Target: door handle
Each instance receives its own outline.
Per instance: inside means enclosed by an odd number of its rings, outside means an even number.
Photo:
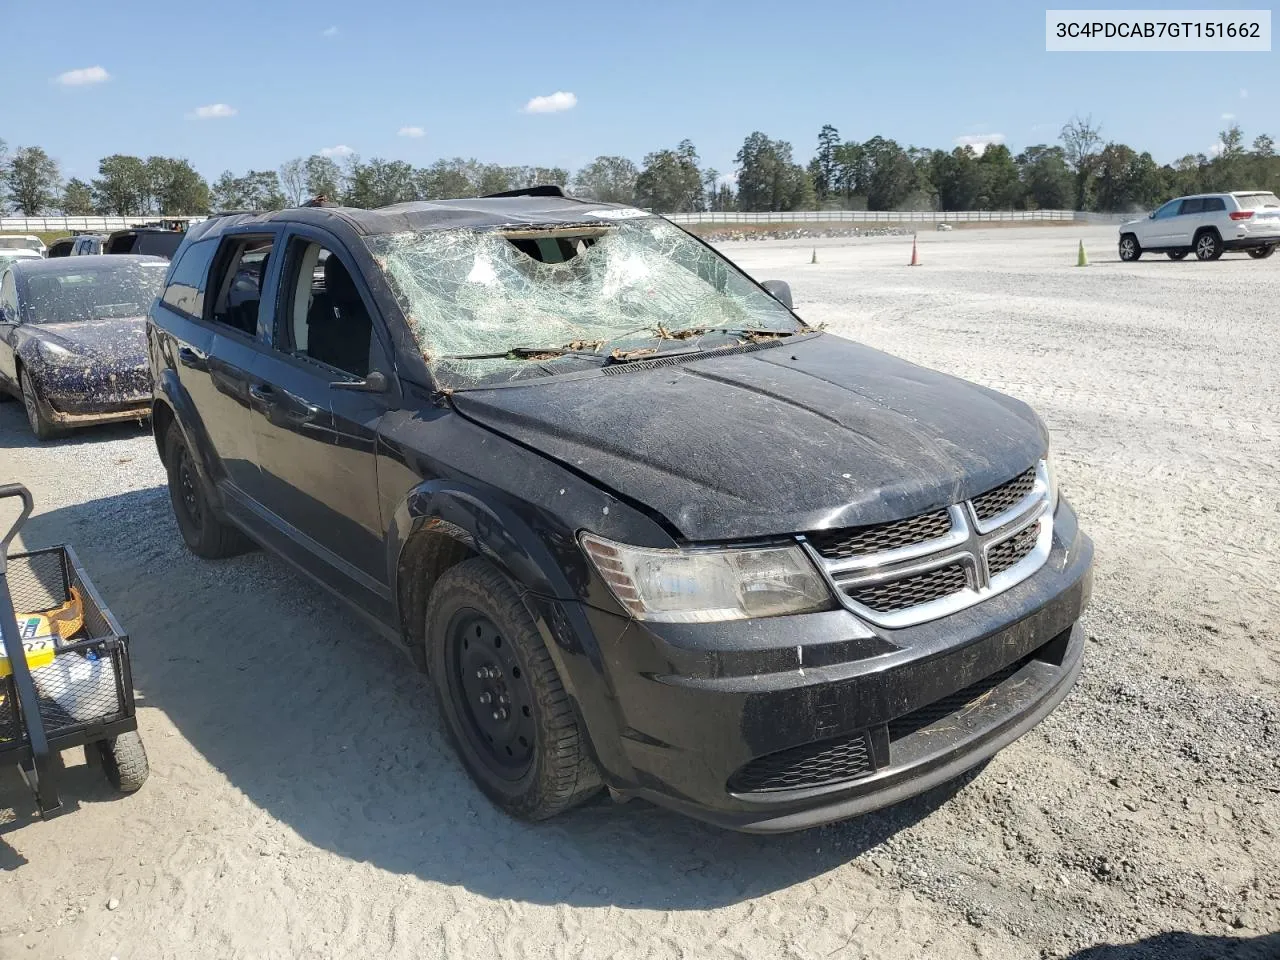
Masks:
[[[262,384],[256,384],[249,387],[249,393],[251,397],[264,403],[271,404],[276,404],[278,399],[274,390],[270,385]]]
[[[187,367],[198,370],[207,370],[207,361],[205,357],[189,347],[184,347],[178,348],[178,359],[181,364]]]

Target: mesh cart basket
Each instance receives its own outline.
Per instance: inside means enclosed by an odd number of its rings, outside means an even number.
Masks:
[[[146,754],[138,735],[127,638],[84,571],[71,547],[65,545],[9,555],[8,546],[32,510],[32,498],[24,486],[0,485],[0,500],[18,498],[23,502],[20,517],[0,543],[0,635],[0,763],[18,763],[43,815],[60,807],[57,785],[61,750],[83,745],[90,760],[98,760],[115,789],[130,793],[140,787],[148,774]]]

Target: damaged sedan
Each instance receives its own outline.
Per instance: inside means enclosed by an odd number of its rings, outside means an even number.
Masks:
[[[405,204],[374,210],[321,207],[215,218],[190,228],[147,326],[155,394],[152,423],[180,532],[193,553],[214,558],[264,544],[350,604],[429,672],[444,725],[478,788],[510,814],[537,820],[561,813],[606,787],[618,799],[641,797],[725,827],[761,833],[799,829],[876,809],[957,777],[1025,733],[1063,701],[1082,668],[1081,616],[1092,591],[1092,545],[1057,486],[1044,423],[1022,402],[811,327],[795,314],[785,282],[757,283],[710,247],[659,216],[537,188],[514,195]]]
[[[23,402],[32,432],[41,440],[53,438],[70,428],[127,419],[144,420],[150,413],[150,382],[145,353],[145,315],[161,288],[167,263],[163,258],[142,256],[86,256],[16,261],[0,276],[0,396],[7,392]]]

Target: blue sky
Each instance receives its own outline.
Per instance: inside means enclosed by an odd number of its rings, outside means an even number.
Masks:
[[[65,176],[91,177],[99,157],[113,152],[186,156],[205,175],[274,167],[286,158],[336,148],[424,164],[443,156],[577,168],[600,153],[634,158],[689,137],[706,163],[728,172],[743,137],[757,129],[792,142],[801,161],[810,157],[821,124],[834,123],[845,138],[891,137],[906,145],[951,147],[961,138],[1002,137],[1015,152],[1028,144],[1051,141],[1072,114],[1093,114],[1107,139],[1118,139],[1167,162],[1187,152],[1207,152],[1232,114],[1250,139],[1264,131],[1280,138],[1280,74],[1275,53],[1045,53],[1043,5],[1004,2],[969,6],[923,0],[909,4],[829,2],[682,2],[438,3],[403,0],[270,0],[248,5],[148,0],[4,3],[0,135],[11,146],[41,144],[62,164]],[[528,113],[530,99],[572,93],[570,109]]]

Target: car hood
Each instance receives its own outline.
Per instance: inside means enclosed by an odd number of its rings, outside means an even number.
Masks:
[[[451,400],[460,414],[567,466],[636,505],[661,514],[681,537],[697,541],[755,537],[877,523],[899,519],[969,498],[1005,482],[1031,466],[1046,451],[1047,435],[1037,416],[1021,401],[828,334],[819,334],[761,349],[656,366],[615,366],[585,378],[561,377],[512,386],[455,391]]]
[[[101,319],[89,321],[71,321],[24,326],[33,340],[55,344],[72,353],[75,359],[126,364],[144,363],[146,358],[145,317],[134,317],[121,319]],[[56,360],[58,356],[45,353],[45,360]]]

